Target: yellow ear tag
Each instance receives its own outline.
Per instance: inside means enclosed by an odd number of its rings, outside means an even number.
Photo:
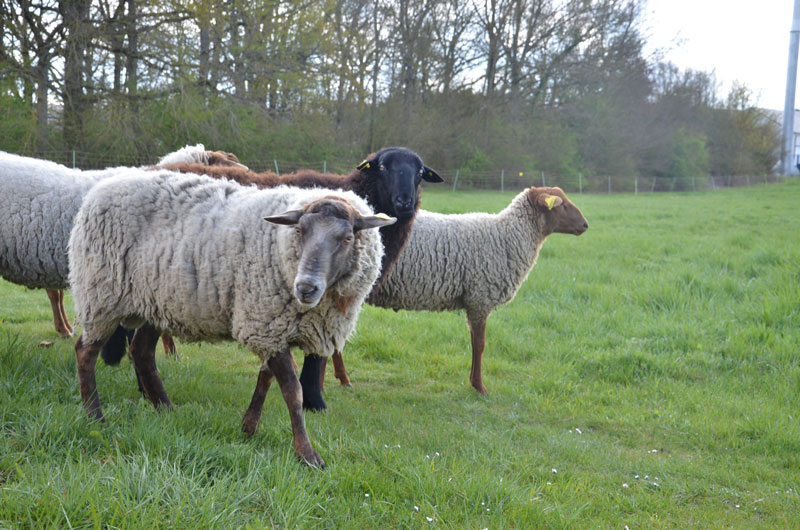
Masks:
[[[370,164],[369,162],[365,162],[363,166],[363,168],[368,169],[370,168]]]
[[[391,219],[387,214],[383,213],[376,213],[374,217],[383,221],[387,221]]]
[[[556,197],[552,196],[547,196],[549,197],[545,198],[545,202],[548,208],[548,210],[552,210],[556,201]]]

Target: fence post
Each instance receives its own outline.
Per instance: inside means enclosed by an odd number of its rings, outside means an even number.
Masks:
[[[75,150],[72,150],[72,168],[75,169],[76,167],[76,155]]]
[[[609,175],[608,180],[608,194],[611,194],[611,178]]]
[[[747,185],[749,188],[751,184],[750,183],[749,175],[746,175],[746,179]]]
[[[504,192],[504,169],[501,169],[501,192]]]
[[[280,176],[280,174],[277,161],[276,159],[272,160],[274,161],[275,170],[277,175]]]
[[[656,182],[656,177],[653,177],[653,180],[651,188],[651,193],[653,193],[655,188]]]
[[[579,193],[583,194],[582,193],[582,173],[579,172]]]
[[[635,176],[635,196],[638,195],[638,176],[639,175]]]
[[[456,175],[454,180],[453,187],[452,191],[455,192],[456,190],[458,180],[460,171],[460,169],[457,169]]]
[[[545,175],[543,171],[541,173],[542,182],[542,186],[545,187],[546,187]]]
[[[326,174],[327,172],[327,162],[325,159],[323,162],[323,174]]]

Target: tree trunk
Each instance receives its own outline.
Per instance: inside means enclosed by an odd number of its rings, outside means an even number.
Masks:
[[[200,27],[200,46],[199,57],[198,82],[202,90],[204,91],[208,88],[209,74],[210,39],[210,22],[206,19],[197,21]]]
[[[84,58],[88,45],[88,19],[90,0],[60,0],[60,8],[66,31],[64,73],[63,114],[63,135],[66,146],[74,150],[82,146],[85,105],[83,72],[85,64]]]
[[[48,110],[48,74],[50,63],[50,57],[46,55],[39,56],[39,62],[36,69],[37,85],[36,97],[37,101],[36,110],[37,136],[37,145],[36,149],[39,156],[43,155],[48,143],[47,132]]]
[[[370,112],[369,129],[366,152],[370,153],[375,150],[375,125],[378,93],[377,92],[377,85],[380,66],[380,47],[378,15],[378,0],[374,0],[373,16],[372,17],[375,42],[374,51],[374,63],[372,71],[372,98]]]
[[[131,106],[132,111],[136,112],[138,106],[137,101],[138,79],[138,56],[139,52],[138,45],[138,30],[137,25],[138,9],[137,0],[127,0],[128,6],[128,11],[126,19],[126,31],[128,39],[128,46],[126,62],[126,87]]]

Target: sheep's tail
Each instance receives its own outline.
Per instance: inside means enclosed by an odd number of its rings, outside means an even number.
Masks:
[[[129,338],[128,332],[123,326],[119,325],[111,337],[102,348],[101,353],[101,357],[105,363],[110,366],[115,366],[119,364],[121,360],[126,354]]]

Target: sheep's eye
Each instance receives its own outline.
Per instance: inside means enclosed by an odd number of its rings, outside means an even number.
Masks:
[[[353,234],[349,234],[342,239],[342,243],[347,244],[348,244],[352,242],[354,238]]]
[[[379,170],[383,172],[387,170],[386,169],[385,165],[381,164],[379,166]]]

